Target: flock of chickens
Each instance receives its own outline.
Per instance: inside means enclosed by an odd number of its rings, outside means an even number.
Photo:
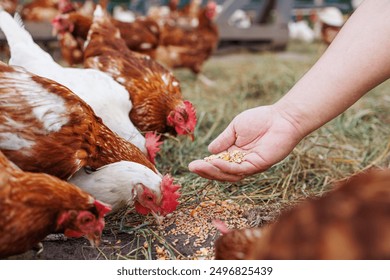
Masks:
[[[60,65],[34,42],[30,34],[24,29],[22,19],[17,16],[13,17],[6,11],[0,10],[0,27],[7,39],[11,55],[9,65],[0,62],[0,210],[2,214],[0,221],[0,259],[30,250],[50,233],[63,233],[69,237],[86,237],[92,245],[98,246],[104,226],[104,215],[132,204],[139,214],[151,214],[159,221],[177,208],[180,187],[169,174],[162,175],[155,166],[155,157],[166,135],[187,135],[193,139],[197,120],[194,106],[182,96],[179,81],[159,61],[169,68],[188,67],[196,73],[200,73],[202,63],[210,56],[216,45],[218,33],[212,21],[215,14],[215,3],[211,0],[204,8],[195,0],[180,11],[177,7],[178,1],[170,1],[169,12],[159,10],[151,11],[149,17],[136,19],[132,24],[113,20],[105,10],[106,2],[93,8],[92,14],[85,8],[79,8],[67,0],[60,0],[55,7],[57,12],[51,19],[59,38],[64,58],[70,65],[83,64],[85,68],[68,68]],[[390,258],[390,206],[389,171],[377,171],[355,177],[324,197],[306,202],[282,215],[277,222],[261,229],[228,230],[223,224],[215,223],[223,235],[216,243],[216,259],[297,258]],[[37,0],[32,3],[52,3],[47,0]],[[37,15],[31,11],[23,16]]]
[[[196,123],[196,111],[190,101],[183,99],[179,82],[172,73],[149,56],[129,49],[120,32],[112,22],[108,13],[98,4],[94,12],[83,49],[84,68],[67,68],[60,65],[34,42],[32,36],[24,29],[22,20],[17,16],[13,17],[4,10],[0,11],[0,27],[7,39],[11,55],[8,65],[0,62],[0,146],[3,165],[1,177],[2,194],[0,208],[8,220],[0,220],[0,229],[8,234],[0,234],[0,257],[21,253],[30,248],[51,232],[61,232],[70,237],[86,236],[93,244],[97,244],[104,226],[103,216],[110,210],[115,211],[125,206],[134,204],[136,211],[142,214],[152,213],[158,221],[177,207],[180,186],[173,183],[173,179],[168,173],[164,176],[155,168],[154,159],[165,135],[189,135],[193,140]],[[30,176],[47,188],[29,190],[29,184],[23,184]],[[42,193],[49,200],[54,200],[59,204],[43,202]],[[19,216],[30,222],[21,225]],[[58,28],[59,21],[55,17],[53,25]],[[20,199],[21,193],[23,188],[26,199]],[[59,181],[51,175],[68,182]],[[41,172],[49,175],[37,175]]]
[[[169,0],[169,8],[165,6],[157,7],[152,5],[147,16],[139,16],[128,22],[121,21],[111,16],[110,21],[119,31],[127,46],[130,50],[147,55],[170,69],[181,67],[188,68],[207,83],[212,82],[200,74],[203,63],[208,59],[218,45],[218,29],[214,22],[217,12],[216,2],[210,0],[205,7],[201,6],[202,0],[191,0],[189,4],[180,9],[178,7],[180,0]],[[22,6],[20,13],[24,21],[33,21],[38,22],[51,21],[58,38],[63,59],[71,66],[81,64],[85,61],[84,51],[88,33],[92,24],[92,19],[96,4],[91,0],[86,0],[82,6],[79,2],[72,2],[68,0],[35,0]],[[0,0],[8,5],[2,5],[12,14],[16,11],[17,0]],[[105,8],[108,0],[101,0],[100,4]]]

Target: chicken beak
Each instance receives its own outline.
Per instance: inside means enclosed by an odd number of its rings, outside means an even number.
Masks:
[[[158,225],[161,225],[164,219],[164,217],[158,214],[153,211],[151,211],[152,214],[154,218],[155,218]]]
[[[90,233],[85,236],[89,241],[91,246],[96,248],[97,247],[100,245],[101,239],[100,234],[92,233]]]
[[[192,142],[193,142],[195,138],[193,133],[189,134],[188,135]]]

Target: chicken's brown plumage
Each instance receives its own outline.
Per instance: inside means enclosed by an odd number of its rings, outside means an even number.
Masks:
[[[112,19],[112,22],[115,27],[119,29],[121,36],[121,38],[125,41],[128,48],[133,51],[148,55],[153,56],[156,49],[159,43],[160,37],[160,32],[158,24],[154,20],[144,17],[138,17],[132,22],[123,22],[118,20]]]
[[[148,56],[137,53],[128,49],[125,42],[120,36],[119,30],[111,23],[109,18],[103,13],[95,17],[89,33],[88,43],[84,53],[84,64],[86,67],[98,69],[112,76],[114,79],[125,87],[129,93],[133,107],[130,113],[130,118],[134,125],[139,128],[142,132],[155,131],[160,133],[181,134],[193,134],[196,122],[196,118],[195,111],[190,102],[183,100],[179,83],[170,71],[167,70]],[[179,121],[181,122],[180,128],[175,123]]]
[[[83,60],[84,44],[87,38],[88,32],[92,23],[92,17],[84,15],[77,11],[74,12],[58,15],[52,22],[55,31],[56,31],[59,42],[62,55],[65,61],[70,65],[81,64]],[[112,23],[120,30],[121,37],[125,40],[127,47],[132,50],[141,53],[149,55],[154,55],[154,52],[159,43],[159,27],[155,21],[144,17],[139,17],[133,22],[122,22],[111,18]]]
[[[155,59],[170,68],[189,68],[192,72],[196,74],[200,73],[204,62],[210,57],[217,46],[219,38],[219,33],[216,25],[213,21],[215,10],[215,4],[210,3],[205,7],[196,9],[192,8],[182,12],[187,16],[188,20],[181,20],[185,23],[180,23],[181,15],[168,21],[161,27],[160,44],[155,53]],[[196,11],[197,17],[192,16]],[[196,18],[196,24],[193,23]]]
[[[381,171],[375,170],[355,176],[341,183],[332,191],[317,199],[311,199],[282,214],[276,222],[264,228],[247,229],[230,231],[215,242],[216,259],[390,259],[390,169]]]
[[[170,3],[171,19],[175,21],[175,24],[179,26],[188,30],[188,29],[192,29],[197,26],[198,22],[199,13],[202,8],[201,9],[202,0],[190,0],[189,2],[180,9],[179,10],[177,6],[175,10],[175,1],[170,1]],[[172,6],[173,3],[173,8]]]
[[[24,170],[34,172],[45,172],[66,180],[82,167],[88,167],[95,169],[121,160],[136,162],[146,166],[156,172],[156,168],[137,147],[121,138],[106,127],[87,104],[67,88],[51,80],[40,77],[25,71],[21,68],[12,67],[0,62],[0,147],[4,154]]]
[[[58,6],[59,0],[33,0],[33,1],[26,3],[22,6],[21,13],[22,19],[25,21],[45,22],[49,22],[57,15],[59,11]]]
[[[76,11],[56,16],[52,21],[53,29],[57,34],[58,39],[61,52],[63,59],[70,65],[83,64],[83,50],[85,41],[87,37],[90,26],[92,22],[92,18],[84,15]]]
[[[106,206],[96,201],[90,195],[73,185],[59,179],[46,174],[38,173],[31,173],[22,171],[13,164],[0,152],[0,209],[1,213],[0,220],[0,258],[22,253],[29,250],[50,233],[74,233],[79,231],[77,218],[82,216],[91,219],[89,224],[84,229],[88,228],[85,233],[94,242],[98,243],[100,239],[100,235],[104,225],[103,215],[110,209]],[[79,217],[81,210],[83,213]]]
[[[18,0],[0,0],[0,8],[2,8],[6,11],[11,14],[14,14],[16,11],[18,7]]]
[[[63,59],[68,65],[73,66],[84,63],[83,62],[83,45],[85,41],[79,38],[75,37],[69,32],[65,32],[65,33],[57,35],[58,40],[62,57]]]
[[[83,62],[83,47],[91,24],[93,11],[95,5],[92,0],[86,0],[82,6],[78,3],[67,0],[59,0],[58,9],[59,7],[59,13],[52,21],[53,29],[53,33],[58,35],[57,36],[62,57],[70,66],[84,63]]]

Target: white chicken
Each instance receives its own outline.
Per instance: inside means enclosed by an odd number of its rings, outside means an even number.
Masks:
[[[315,33],[313,29],[309,26],[308,22],[304,20],[301,20],[296,22],[292,22],[292,21],[288,23],[289,36],[291,39],[301,41],[307,43],[312,43],[315,39]]]
[[[134,22],[136,18],[136,17],[135,13],[130,10],[126,10],[123,6],[118,5],[113,8],[113,18],[122,22]]]
[[[137,208],[137,201],[135,197],[143,193],[142,185],[146,185],[155,192],[158,192],[161,184],[161,175],[154,172],[152,170],[141,164],[133,162],[120,161],[106,165],[94,171],[92,176],[88,176],[90,175],[86,169],[82,169],[75,173],[69,182],[81,187],[86,192],[93,194],[96,199],[100,198],[106,203],[112,206],[112,213],[127,205],[131,205],[133,200]],[[161,219],[155,216],[158,222]],[[142,182],[140,179],[140,174],[142,174]],[[128,185],[135,187],[129,189]]]
[[[61,84],[65,85],[86,102],[111,130],[135,145],[143,152],[149,155],[151,161],[154,162],[154,156],[159,149],[158,147],[160,143],[154,134],[148,134],[146,140],[135,127],[130,120],[129,115],[132,105],[125,88],[106,74],[98,70],[90,69],[69,68],[63,67],[56,63],[50,55],[39,47],[33,40],[31,35],[24,29],[22,21],[17,15],[14,20],[6,11],[0,11],[0,26],[6,37],[10,48],[11,56],[9,63],[11,65],[20,66],[33,73],[56,81]]]

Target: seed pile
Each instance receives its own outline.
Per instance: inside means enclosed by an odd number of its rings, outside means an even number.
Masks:
[[[176,248],[192,248],[193,253],[184,257],[187,259],[213,259],[214,255],[214,242],[220,234],[217,229],[213,226],[212,221],[218,219],[223,221],[228,227],[233,229],[249,227],[249,221],[243,216],[252,206],[248,205],[242,206],[230,200],[220,201],[207,200],[196,206],[176,211],[171,217],[165,219],[160,227],[159,232],[163,237],[168,237],[172,246]],[[161,247],[156,248],[158,259],[165,259],[169,258],[168,253]]]
[[[151,215],[146,217],[138,214],[131,210],[127,210],[117,214],[122,218],[121,227],[121,231],[129,233],[131,236],[128,240],[114,245],[115,249],[125,248],[121,254],[130,257],[142,259],[148,254],[148,259],[167,260],[177,259],[194,260],[207,260],[214,259],[214,242],[220,235],[219,230],[214,226],[213,221],[218,220],[222,221],[229,229],[235,229],[250,228],[259,226],[261,227],[275,220],[287,206],[278,203],[257,205],[255,204],[239,204],[231,199],[225,200],[219,200],[212,196],[207,196],[202,198],[202,202],[191,203],[191,205],[183,204],[175,211],[166,216],[160,225],[157,224],[155,218]],[[112,222],[111,228],[119,228],[115,222],[120,218],[110,216],[107,222]],[[114,247],[111,243],[104,243],[108,246]]]
[[[247,153],[238,150],[235,150],[231,151],[226,151],[218,154],[212,155],[209,156],[204,158],[205,161],[210,161],[213,159],[222,159],[229,162],[240,163],[241,163],[244,161],[244,157],[246,154]]]

